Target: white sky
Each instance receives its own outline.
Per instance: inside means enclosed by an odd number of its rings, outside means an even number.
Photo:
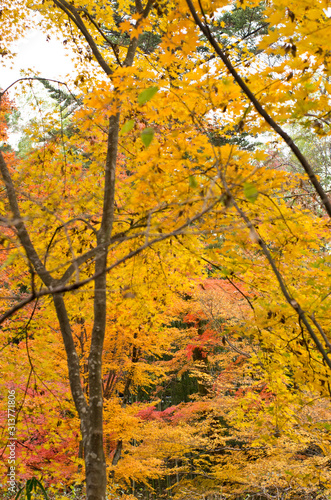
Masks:
[[[70,73],[74,73],[74,65],[71,59],[66,53],[64,48],[60,41],[53,36],[48,42],[46,39],[46,34],[37,29],[35,30],[30,30],[22,40],[18,42],[13,51],[17,53],[17,56],[5,66],[0,58],[0,90],[4,90],[17,80],[23,76],[31,76],[32,77],[37,75],[46,79],[53,79],[64,82],[69,79],[65,76]],[[21,126],[31,118],[31,114],[30,107],[25,105],[20,98],[20,83],[10,88],[8,94],[11,99],[12,98],[21,111]],[[12,147],[16,148],[21,137],[21,133],[12,131],[9,136],[9,142]]]
[[[16,80],[22,76],[21,70],[29,71],[26,76],[33,76],[38,72],[41,77],[48,79],[55,79],[65,81],[68,73],[73,72],[74,66],[70,58],[65,52],[64,48],[60,41],[53,36],[51,37],[50,41],[46,41],[46,35],[37,30],[30,30],[25,38],[20,41],[15,49],[17,55],[13,61],[5,67],[0,59],[0,88],[3,90]],[[16,92],[19,92],[19,85],[16,85]],[[15,94],[15,90],[9,94],[13,97]]]

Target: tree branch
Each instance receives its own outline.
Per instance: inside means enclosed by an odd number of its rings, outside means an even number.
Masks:
[[[13,183],[7,166],[0,150],[0,170],[5,184],[7,195],[14,220],[13,224],[17,232],[20,241],[25,251],[29,261],[43,282],[48,288],[48,293],[56,287],[57,281],[50,274],[40,259],[35,249],[21,216]],[[60,325],[67,356],[67,361],[69,372],[69,376],[74,402],[81,419],[82,425],[85,425],[84,420],[86,409],[86,401],[81,387],[79,361],[73,340],[68,316],[62,296],[58,295],[53,295],[54,304]],[[32,301],[39,296],[42,296],[42,291],[37,293],[33,287],[32,294],[10,310],[16,311]]]
[[[89,19],[90,21],[95,27],[103,38],[111,47],[113,51],[115,57],[119,66],[123,66],[119,58],[117,49],[117,45],[112,42],[103,32],[98,24],[89,13],[87,9],[86,8],[82,8],[79,10],[82,10],[86,15]]]
[[[239,75],[227,56],[212,35],[207,24],[203,24],[198,15],[191,0],[185,0],[196,24],[200,29],[223,62],[234,79],[254,106],[257,111],[278,135],[283,138],[283,139],[290,148],[301,164],[318,194],[324,206],[327,213],[331,218],[331,203],[326,194],[322,186],[319,182],[313,170],[305,156],[301,152],[292,139],[273,119],[266,111],[244,81]]]
[[[131,39],[130,44],[128,48],[127,54],[123,65],[126,67],[130,67],[133,63],[134,58],[138,45],[138,37],[135,37]],[[145,9],[141,12],[141,16],[138,20],[136,25],[137,29],[143,19],[147,18],[148,15],[153,5],[154,1],[152,0],[148,0]],[[138,8],[138,12],[142,7],[141,3],[142,2],[138,1],[136,3]]]
[[[299,318],[305,326],[317,349],[319,351],[331,371],[331,360],[307,319],[305,312],[297,301],[291,295],[287,288],[283,279],[264,241],[257,232],[254,226],[248,217],[238,205],[231,192],[224,177],[220,172],[223,185],[228,196],[231,200],[238,213],[245,222],[247,227],[255,241],[258,243],[268,261],[277,280],[284,297],[289,304],[296,312]]]
[[[64,0],[53,0],[56,6],[62,10],[73,22],[83,35],[91,49],[93,54],[100,66],[108,76],[113,73],[110,67],[106,62],[100,52],[97,46],[81,18],[78,11],[75,7]]]
[[[169,233],[157,237],[146,242],[135,250],[132,251],[106,268],[101,270],[100,274],[109,272],[116,267],[130,259],[140,254],[145,249],[174,236],[184,234],[185,230],[193,223],[209,212],[221,201],[221,196],[214,201],[214,202],[190,219],[184,224],[177,229]],[[50,289],[45,289],[30,295],[10,309],[0,317],[0,325],[19,310],[37,298],[49,295],[60,294],[79,289],[99,277],[95,274],[83,280],[69,285],[59,285]]]
[[[21,217],[14,186],[7,166],[2,153],[0,149],[0,170],[3,178],[10,207],[13,214],[13,225],[17,232],[20,241],[26,253],[28,259],[32,264],[38,275],[46,286],[51,288],[57,282],[51,276],[40,259],[35,249]]]

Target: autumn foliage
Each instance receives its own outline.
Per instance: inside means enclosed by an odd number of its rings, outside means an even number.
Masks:
[[[10,116],[18,111],[5,88],[0,95],[0,162],[2,181],[0,198],[1,350],[0,408],[3,417],[0,467],[5,495],[13,493],[5,482],[9,472],[8,391],[15,391],[15,463],[16,491],[34,476],[43,483],[51,498],[85,497],[89,500],[128,498],[161,499],[328,498],[331,492],[330,389],[330,229],[331,203],[327,168],[316,167],[292,131],[329,145],[330,125],[330,14],[325,2],[194,1],[190,0],[115,2],[49,0],[39,1],[0,2],[1,54],[10,61],[15,45],[37,17],[41,31],[59,37],[75,60],[75,70],[66,82],[53,82],[30,74],[15,85],[33,110],[16,152],[10,145]]]

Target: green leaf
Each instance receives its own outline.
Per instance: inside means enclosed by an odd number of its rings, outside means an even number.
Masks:
[[[128,120],[128,122],[127,120],[121,129],[120,134],[121,135],[122,135],[131,131],[135,124],[134,120]]]
[[[17,493],[15,497],[15,500],[18,500],[21,495],[22,491],[23,493],[24,487],[24,485]]]
[[[251,202],[254,203],[256,200],[258,196],[258,191],[254,185],[250,183],[244,183],[244,194],[247,199]]]
[[[189,184],[191,188],[196,188],[198,185],[196,178],[194,176],[190,175],[189,178]]]
[[[138,96],[138,103],[141,105],[145,104],[147,102],[153,98],[153,97],[158,91],[159,90],[157,86],[152,86],[154,87],[149,87],[149,88],[141,92]]]
[[[38,479],[34,478],[35,480],[35,484],[36,484],[35,488],[37,491],[37,486],[39,486],[39,487],[42,492],[44,496],[45,500],[49,500],[47,493],[43,485]]]
[[[153,139],[154,135],[154,129],[150,127],[146,128],[145,128],[141,134],[141,139],[146,148],[150,145]]]
[[[32,496],[31,495],[33,491],[33,490],[37,492],[37,488],[39,487],[39,488],[43,494],[45,500],[49,500],[49,498],[45,489],[41,482],[36,478],[34,477],[30,479],[29,478],[26,482],[25,489],[25,495],[27,500],[32,500]],[[18,500],[24,490],[24,485],[17,493],[16,497],[15,495],[15,500]]]

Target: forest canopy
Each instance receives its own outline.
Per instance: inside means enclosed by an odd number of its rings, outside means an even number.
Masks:
[[[331,494],[330,377],[331,366],[330,267],[330,159],[331,89],[330,14],[327,1],[171,0],[130,1],[0,0],[1,56],[5,65],[12,62],[16,45],[36,23],[45,37],[57,36],[75,62],[75,70],[65,81],[55,81],[42,74],[27,74],[0,91],[1,251],[0,337],[2,382],[0,392],[2,421],[0,470],[3,498],[31,498],[31,492],[49,499],[230,499],[329,499]],[[12,98],[9,90],[15,88],[20,98]],[[20,131],[18,146],[11,138]]]

